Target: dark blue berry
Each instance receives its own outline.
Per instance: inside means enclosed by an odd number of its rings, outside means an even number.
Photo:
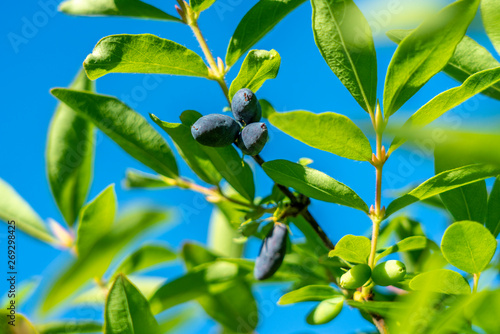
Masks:
[[[260,121],[262,116],[262,112],[260,104],[255,94],[249,89],[243,88],[238,91],[233,97],[231,105],[232,112],[235,119],[245,125],[256,122]]]
[[[265,145],[267,141],[268,137],[268,131],[267,126],[263,123],[251,123],[244,128],[239,135],[236,142],[237,145],[241,150],[244,154],[252,156],[259,154]]]
[[[254,277],[258,280],[263,280],[270,277],[278,270],[282,263],[286,253],[286,244],[288,231],[286,225],[277,222],[273,227],[264,240],[261,246],[260,251],[255,263],[254,272]]]
[[[221,147],[231,145],[236,139],[240,131],[241,127],[234,119],[226,115],[218,114],[209,114],[211,115],[204,116],[200,118],[192,125],[191,130],[194,139],[203,145],[215,147]]]

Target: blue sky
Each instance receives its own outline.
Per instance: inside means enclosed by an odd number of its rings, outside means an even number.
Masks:
[[[191,31],[185,26],[176,23],[115,18],[96,18],[72,17],[53,12],[53,5],[59,1],[43,0],[10,1],[0,14],[2,31],[0,58],[3,64],[0,154],[3,158],[0,168],[0,177],[10,183],[44,219],[50,217],[61,222],[62,218],[51,196],[46,176],[44,156],[47,130],[57,102],[49,93],[50,88],[67,86],[99,39],[108,35],[122,33],[151,33],[177,42],[201,54]],[[349,116],[370,135],[368,117],[326,65],[314,43],[311,26],[311,8],[307,2],[288,17],[254,47],[260,49],[275,49],[281,54],[282,62],[278,77],[266,83],[258,93],[259,98],[266,98],[280,111],[303,109],[317,112],[332,111]],[[182,110],[193,109],[205,114],[221,112],[226,105],[219,87],[213,82],[198,78],[113,74],[96,80],[98,92],[119,97],[144,116],[151,112],[166,121],[177,121]],[[195,194],[177,189],[150,192],[125,190],[120,186],[126,169],[130,167],[149,172],[147,168],[132,159],[110,140],[99,133],[97,142],[94,178],[89,197],[93,198],[109,184],[116,183],[120,209],[138,201],[147,201],[174,208],[184,203],[195,203]],[[370,164],[345,160],[329,153],[315,150],[291,138],[275,129],[271,129],[271,139],[261,154],[265,160],[284,159],[295,161],[304,156],[315,160],[311,166],[352,187],[368,204],[374,201],[374,170]],[[296,333],[321,332],[350,333],[371,327],[354,312],[346,308],[338,319],[329,324],[313,328],[305,323],[305,316],[313,305],[308,303],[285,308],[275,306],[261,318],[258,333]],[[358,3],[376,32],[380,99],[386,70],[396,46],[383,36],[383,32],[404,22],[416,22],[419,13],[410,1],[385,0],[374,2],[362,1]],[[217,4],[202,14],[199,24],[214,54],[223,58],[231,35],[240,19],[256,1],[218,0]],[[402,149],[391,157],[385,168],[384,190],[399,189],[411,183],[425,180],[434,174],[430,153],[419,149],[416,153]],[[370,228],[369,219],[362,213],[337,205],[313,201],[310,209],[331,239],[337,240],[346,234],[366,234]],[[51,275],[53,270],[69,257],[59,251],[19,234],[19,280]],[[498,121],[498,101],[487,98],[478,97],[458,108],[440,122],[445,126],[463,128],[486,122]],[[165,241],[178,249],[185,240],[206,241],[210,206],[203,206],[187,221],[178,218],[162,236],[149,235]],[[394,123],[404,121],[416,110],[439,92],[457,85],[455,81],[439,73],[393,117]],[[422,206],[414,205],[405,211],[422,222],[432,238],[439,241],[448,221],[445,216]],[[256,298],[261,302],[274,305],[286,285],[266,285],[255,289]],[[189,332],[213,332],[213,321],[198,316],[190,325]],[[272,183],[263,172],[255,168],[258,195],[265,195]],[[468,33],[492,52],[495,52],[476,21]],[[173,265],[154,272],[171,279],[182,272],[181,265]],[[170,13],[174,13],[174,0],[158,0],[149,2]],[[258,250],[258,242],[251,241],[247,250],[247,257],[254,257]],[[20,309],[29,314],[34,310],[35,298]],[[69,318],[90,316],[83,310],[64,315]],[[241,61],[236,64],[227,77],[229,82],[236,76]],[[390,13],[390,9],[415,16],[407,15],[406,21]],[[195,178],[182,161],[180,167],[183,175]],[[23,42],[12,43],[13,34],[24,37]],[[0,291],[5,291],[4,280],[0,280]],[[0,240],[4,240],[5,230],[0,230]],[[418,8],[427,8],[427,2],[422,2]],[[385,197],[382,204],[388,205],[390,198]]]

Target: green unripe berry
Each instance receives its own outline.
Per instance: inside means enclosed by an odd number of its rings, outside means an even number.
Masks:
[[[390,261],[383,262],[379,264],[374,268],[372,276],[373,281],[378,285],[383,286],[387,286],[392,285],[404,279],[406,273],[406,269],[405,265],[401,262],[397,260],[388,260]]]
[[[340,296],[334,298],[321,301],[309,314],[306,319],[307,323],[313,325],[318,325],[325,324],[329,322],[339,315],[342,309],[344,300],[344,297]]]
[[[356,289],[362,286],[369,280],[371,275],[371,271],[370,267],[366,264],[359,264],[352,267],[351,269],[341,276],[340,281],[340,286],[346,289]]]

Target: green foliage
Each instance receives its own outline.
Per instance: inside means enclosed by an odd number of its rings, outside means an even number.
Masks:
[[[67,224],[72,227],[86,198],[92,177],[94,149],[94,128],[92,124],[76,113],[68,106],[61,103],[57,108],[52,118],[48,134],[46,154],[47,175],[54,198]],[[93,90],[92,84],[81,70],[70,86],[71,89],[89,91]]]
[[[459,187],[495,176],[500,173],[500,168],[496,166],[477,164],[462,167],[439,173],[439,174],[426,181],[408,193],[390,203],[386,212],[386,218],[395,212],[411,204],[433,196]]]
[[[377,85],[377,60],[370,25],[352,0],[343,1],[335,0],[312,0],[313,16],[313,30],[316,43],[327,64],[364,110],[372,114],[375,109]]]
[[[36,328],[40,334],[56,334],[65,333],[70,334],[93,333],[102,332],[103,326],[102,324],[94,321],[58,321],[36,326]]]
[[[457,45],[462,39],[478,8],[479,0],[460,0],[446,7],[436,15],[429,18],[402,40],[395,53],[388,68],[385,84],[383,102],[386,118],[393,114],[429,80],[444,67],[452,56]]]
[[[463,221],[452,224],[445,232],[441,245],[442,253],[449,263],[466,272],[479,274],[484,270],[491,260],[496,250],[497,242],[488,229],[476,222],[470,221]]]
[[[275,78],[277,77],[281,61],[280,55],[274,50],[269,51],[261,50],[251,50],[248,54],[243,63],[237,77],[233,81],[229,89],[229,96],[231,100],[237,91],[243,88],[249,89],[255,93],[263,85],[266,80]]]
[[[166,182],[162,177],[132,169],[127,169],[125,178],[123,181],[123,187],[129,189],[147,189],[151,190],[171,187],[172,185]]]
[[[287,15],[306,0],[261,0],[246,14],[239,23],[231,38],[226,55],[226,65],[231,68],[242,55],[267,34],[277,24]]]
[[[347,117],[342,115],[331,112],[322,113],[318,115],[307,111],[293,111],[285,113],[274,113],[268,117],[271,124],[296,139],[308,145],[318,149],[333,153],[342,157],[362,161],[367,161],[371,160],[372,151],[368,140],[361,130]],[[330,139],[325,141],[325,137]]]
[[[336,256],[346,261],[353,263],[362,263],[366,264],[368,260],[370,253],[371,241],[367,238],[362,236],[346,235],[340,239],[336,245],[335,249],[329,252],[329,256],[332,257]]]
[[[147,244],[138,249],[123,260],[115,271],[114,277],[118,274],[129,275],[168,262],[175,260],[177,258],[177,254],[169,248],[161,244]]]
[[[216,1],[214,0],[190,0],[189,3],[193,10],[198,13],[207,9]]]
[[[332,287],[328,285],[309,285],[296,290],[290,292],[284,295],[279,299],[278,304],[281,305],[285,305],[302,302],[313,301],[321,301],[328,300],[340,296],[340,292],[336,290]]]
[[[73,15],[94,16],[122,16],[140,18],[175,21],[179,21],[179,19],[162,11],[155,7],[138,0],[89,0],[85,1],[75,0],[66,0],[59,5],[59,10],[67,14]]]
[[[376,257],[376,261],[378,261],[384,257],[397,252],[406,252],[410,251],[419,250],[426,248],[428,244],[428,239],[422,236],[412,236],[402,240],[398,242],[394,245],[385,249],[379,254]]]
[[[500,54],[500,5],[497,1],[493,0],[481,0],[481,14],[484,26],[487,33],[491,41],[497,52]]]
[[[91,54],[88,55],[84,62],[84,67],[89,79],[94,80],[109,73],[151,73],[177,75],[203,77],[208,78],[209,75],[208,70],[202,58],[194,52],[181,45],[169,40],[163,39],[157,36],[148,34],[134,35],[123,34],[121,35],[114,35],[105,37],[98,42]]]
[[[14,220],[17,228],[38,239],[50,243],[55,243],[55,240],[48,231],[43,221],[31,207],[10,185],[0,178],[0,192],[2,195],[2,201],[0,201],[0,219],[6,222]]]
[[[105,311],[105,334],[111,334],[120,333],[135,334],[143,333],[160,334],[160,329],[156,320],[150,310],[148,302],[136,287],[123,275],[118,275],[108,294]]]
[[[471,291],[468,283],[463,276],[454,271],[446,269],[437,269],[437,270],[426,272],[418,275],[410,281],[410,288],[414,290],[430,291],[447,294],[469,294]]]
[[[89,203],[83,207],[78,222],[78,229],[77,233],[76,246],[79,256],[83,257],[89,253],[97,241],[110,232],[115,219],[116,207],[116,197],[114,187],[114,185],[110,185],[104,190],[94,199]]]
[[[323,201],[335,203],[348,206],[368,213],[368,208],[366,204],[352,189],[321,172],[305,166],[284,160],[273,160],[275,161],[266,162],[263,167],[268,176],[276,182],[285,186],[293,188],[305,195]]]
[[[495,238],[499,235],[500,231],[500,179],[497,177],[488,199],[488,205],[486,221],[486,227],[488,228]]]
[[[72,108],[87,119],[94,123],[101,131],[112,139],[123,149],[132,156],[160,174],[169,177],[177,177],[178,173],[177,167],[173,153],[166,142],[160,135],[144,118],[117,99],[113,97],[85,92],[59,88],[51,91],[54,96]]]

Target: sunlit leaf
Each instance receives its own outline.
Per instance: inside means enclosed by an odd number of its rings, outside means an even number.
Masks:
[[[397,252],[406,252],[415,250],[419,250],[423,249],[427,247],[428,241],[426,237],[420,236],[411,236],[400,241],[394,245],[384,250],[376,256],[376,262],[377,262],[384,257]]]
[[[304,111],[293,111],[284,113],[274,113],[269,116],[270,123],[282,131],[296,139],[308,145],[318,149],[333,153],[339,156],[355,160],[366,161],[371,160],[372,150],[369,141],[362,131],[347,117],[333,112],[328,112],[320,114]]]
[[[374,112],[376,100],[377,82],[377,59],[370,25],[359,9],[352,0],[312,0],[313,16],[313,30],[316,44],[327,64],[364,110],[368,112]]]
[[[77,320],[69,320],[65,321],[59,321],[35,326],[40,334],[58,334],[62,333],[69,334],[94,333],[101,333],[103,329],[103,325],[100,323],[95,321]]]
[[[109,73],[151,73],[190,76],[202,77],[209,78],[208,69],[203,60],[199,55],[183,46],[172,41],[164,39],[154,35],[148,34],[135,35],[123,34],[121,35],[113,35],[105,37],[98,42],[91,54],[88,55],[84,62],[84,67],[87,74],[90,79],[94,80]]]
[[[279,299],[278,304],[281,305],[293,304],[296,303],[310,301],[320,301],[333,298],[342,294],[329,285],[309,285],[299,289],[289,292],[284,295]]]
[[[335,249],[329,252],[329,257],[337,256],[346,261],[354,263],[367,263],[369,255],[370,255],[371,243],[369,239],[362,236],[346,235],[339,240],[335,247]]]
[[[437,14],[430,17],[401,41],[389,65],[385,83],[383,101],[384,111],[386,118],[392,115],[426,83],[446,65],[453,54],[457,45],[462,39],[478,8],[479,0],[459,0],[446,7]]]
[[[494,184],[488,199],[488,208],[486,220],[486,227],[488,228],[495,238],[499,235],[500,231],[500,178],[497,177]]]
[[[231,68],[239,58],[270,31],[287,15],[304,2],[306,0],[261,0],[254,5],[245,15],[239,23],[230,40],[226,56],[226,65]]]
[[[115,271],[114,277],[115,275],[120,274],[128,275],[166,263],[174,260],[178,257],[175,252],[166,246],[161,244],[146,244],[124,259]]]
[[[483,22],[486,32],[497,52],[500,54],[500,2],[493,0],[481,0],[481,14]]]
[[[229,89],[229,96],[231,100],[237,91],[243,88],[247,88],[256,93],[266,80],[276,78],[278,73],[281,61],[280,55],[274,50],[269,51],[263,50],[251,50],[243,62],[237,77],[233,81]]]
[[[133,157],[160,174],[173,178],[177,177],[178,173],[177,167],[173,153],[166,142],[156,130],[139,114],[114,97],[89,93],[80,91],[55,88],[51,92],[54,96],[91,121],[102,131],[119,145],[123,149]]]
[[[127,169],[125,178],[123,181],[123,187],[130,189],[149,189],[147,190],[156,189],[160,189],[172,187],[173,186],[160,176],[142,172],[137,170],[131,169]]]
[[[497,243],[490,231],[481,224],[473,221],[462,221],[454,223],[448,227],[444,234],[441,244],[442,253],[449,263],[462,270],[469,273],[474,273],[478,274],[484,270],[491,260],[496,250]]]
[[[199,13],[209,8],[215,1],[216,0],[190,0],[189,2],[191,7],[195,12]]]
[[[467,294],[471,293],[470,286],[463,276],[454,271],[446,269],[438,269],[436,270],[427,272],[420,274],[413,278],[410,284],[410,288],[414,290],[430,291],[447,294]]]
[[[264,163],[263,167],[266,174],[279,184],[296,189],[299,192],[309,197],[328,202],[335,203],[348,206],[368,213],[368,207],[364,201],[350,188],[325,174],[317,170],[288,161],[284,160],[276,160]]]

